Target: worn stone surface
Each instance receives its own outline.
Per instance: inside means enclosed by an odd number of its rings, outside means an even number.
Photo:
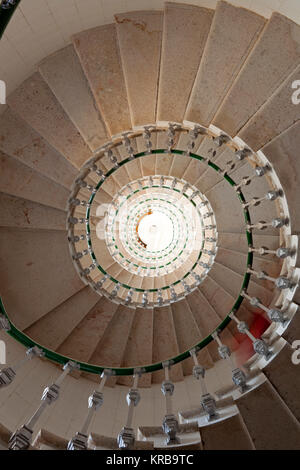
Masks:
[[[200,428],[201,439],[204,450],[254,450],[254,447],[251,438],[243,421],[240,415],[238,414],[226,419]]]
[[[63,342],[71,334],[73,330],[83,319],[99,300],[99,295],[95,293],[87,286],[81,290],[36,321],[30,326],[24,330],[24,333],[38,343],[55,351]]]
[[[98,435],[100,434],[91,433],[92,440],[93,442],[99,450],[119,450],[119,449],[116,438],[109,437]],[[151,442],[144,442],[136,440],[134,445],[133,450],[152,450],[153,448],[153,443]]]
[[[213,266],[210,271],[209,276],[235,298],[237,299],[242,285],[244,276],[239,274],[223,265],[215,262]],[[259,285],[251,280],[247,292],[251,295],[259,297],[264,305],[268,305],[271,300],[273,296],[272,292]]]
[[[300,376],[298,370],[298,366],[292,363],[292,355],[295,350],[287,343],[277,356],[262,370],[285,403],[300,423],[300,403],[299,399],[300,395]]]
[[[217,112],[219,107],[239,72],[249,53],[255,44],[265,23],[264,18],[246,9],[233,6],[226,2],[220,1],[217,5],[208,40],[203,55],[185,115],[185,119],[201,123],[203,125],[209,125]],[[240,102],[235,103],[239,106]]]
[[[68,440],[63,438],[44,429],[41,429],[38,433],[33,443],[33,447],[36,449],[40,449],[44,445],[48,446],[53,450],[66,450],[68,444]]]
[[[221,128],[230,135],[235,136],[240,130],[268,99],[291,73],[300,60],[300,26],[277,12],[273,13],[257,43],[246,61],[221,107],[213,120],[213,124]]]
[[[90,150],[73,124],[70,120],[65,112],[38,71],[26,80],[9,96],[8,101],[9,106],[24,120],[47,140],[50,144],[76,167],[80,167],[91,155]]]
[[[153,337],[153,351],[152,362],[155,363],[166,360],[179,354],[178,346],[171,307],[154,308],[153,330],[155,333]],[[170,376],[171,380],[176,381],[183,380],[182,364],[179,363],[172,367],[170,371]],[[161,383],[163,379],[164,375],[162,370],[152,373],[152,382],[157,383]]]
[[[63,231],[42,231],[20,230],[2,228],[0,232],[1,286],[1,293],[8,315],[18,328],[23,329],[27,327],[70,297],[82,288],[83,284],[74,268],[69,252],[66,235]]]
[[[227,302],[226,296],[221,304],[225,303],[224,310],[221,312],[222,316],[218,313],[206,298],[204,294],[198,288],[192,293],[186,299],[202,334],[202,339],[208,336],[214,331],[231,309],[232,305]],[[222,339],[231,349],[235,349],[237,346],[237,342],[234,338],[228,327],[222,332]],[[214,361],[216,361],[220,359],[217,348],[213,347],[209,347],[209,351]],[[213,346],[212,342],[209,346]]]
[[[122,367],[127,367],[147,365],[152,363],[153,330],[153,310],[149,309],[137,309],[134,318],[128,340],[122,363]],[[151,386],[151,374],[148,373],[141,376],[139,380],[139,387],[147,387]],[[132,377],[120,377],[117,382],[119,384],[130,386],[132,385]]]
[[[22,198],[55,208],[65,210],[66,204],[69,194],[68,190],[66,188],[55,183],[51,180],[13,158],[6,155],[0,151],[0,191],[14,196]]]
[[[300,321],[299,306],[298,309],[292,320],[290,324],[283,334],[283,338],[291,345],[292,345],[294,341],[298,341],[300,337]],[[299,289],[297,294],[296,292],[296,296],[298,297],[298,305],[299,303]]]
[[[251,437],[254,445],[257,450],[294,450],[299,449],[300,443],[300,425],[270,383],[266,382],[265,383],[238,399],[236,403]]]
[[[59,210],[23,199],[12,196],[2,193],[0,193],[0,210],[1,216],[0,225],[7,227],[56,230],[65,230],[66,222],[66,212]]]
[[[39,71],[73,123],[91,149],[95,150],[107,141],[107,136],[106,129],[99,111],[95,104],[94,99],[76,53],[72,44],[49,56],[39,64]]]
[[[76,168],[50,145],[47,141],[24,121],[15,114],[11,109],[7,108],[0,118],[0,149],[8,155],[13,157],[34,170],[62,185],[69,188],[77,174]]]
[[[107,326],[106,332],[102,335],[98,335],[99,340],[92,353],[89,359],[89,363],[111,367],[121,367],[132,325],[135,314],[135,310],[129,308],[121,305],[114,304],[108,301],[110,305],[106,307],[105,312],[108,310],[116,307],[115,312]],[[112,377],[107,380],[106,385],[113,385],[116,381],[116,377]],[[98,381],[97,377],[93,378]]]
[[[205,194],[209,201],[215,214],[218,231],[236,233],[240,233],[245,231],[244,224],[244,216],[241,204],[233,189],[228,182],[224,180]],[[202,191],[201,183],[197,184],[198,189]],[[211,173],[215,170],[210,169]]]
[[[84,71],[88,80],[96,102],[100,110],[109,133],[113,135],[131,128],[131,122],[126,89],[117,38],[116,25],[105,25],[77,34],[73,37],[74,46],[79,58]]]
[[[95,362],[90,359],[104,335],[109,340],[110,336],[108,329],[114,315],[118,307],[116,303],[115,305],[103,296],[95,305],[91,307],[89,311],[73,330],[70,331],[69,335],[59,347],[56,352],[84,362],[89,362],[98,365],[113,365],[108,363]]]
[[[139,11],[115,15],[117,32],[124,74],[132,123],[135,126],[156,122],[156,103],[160,60],[162,31],[163,23],[163,13],[159,11]]]
[[[297,122],[283,133],[268,144],[262,149],[268,159],[273,166],[279,178],[287,199],[290,215],[290,220],[292,233],[297,233],[300,229],[300,190],[299,186],[300,170],[297,156],[299,151],[300,139],[300,119]]]
[[[247,253],[243,254],[232,250],[227,250],[219,247],[216,258],[216,261],[226,267],[242,275],[245,274],[247,267]],[[277,278],[280,274],[282,264],[280,260],[275,256],[273,260],[261,258],[254,256],[253,269],[257,271],[265,271],[269,276]],[[275,290],[274,289],[274,284],[272,281],[259,279],[253,275],[252,279],[255,283],[271,291]]]
[[[179,352],[183,352],[197,344],[204,336],[200,330],[198,325],[186,299],[175,303],[171,305],[172,310],[179,351]],[[199,362],[206,368],[212,367],[213,362],[206,348],[199,352]],[[190,375],[194,364],[193,359],[190,358],[183,361],[182,366],[184,375]]]
[[[157,120],[181,122],[184,116],[187,104],[208,36],[214,12],[210,9],[202,8],[191,5],[166,2],[165,5],[162,50],[159,90],[157,106]]]
[[[250,120],[246,125],[239,133],[239,137],[245,141],[253,150],[257,151],[300,119],[300,107],[294,104],[291,97],[293,91],[292,84],[300,77],[300,64],[285,81],[280,87]]]

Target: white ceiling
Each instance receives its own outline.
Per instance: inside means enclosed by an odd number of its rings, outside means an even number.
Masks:
[[[162,9],[164,1],[160,0],[22,0],[11,21],[0,43],[0,79],[6,82],[8,94],[13,90],[28,76],[32,73],[36,64],[47,55],[69,44],[71,35],[80,31],[99,25],[113,22],[113,15],[120,12],[147,9]],[[230,3],[251,9],[269,18],[273,10],[279,11],[300,24],[300,0],[230,0]],[[214,8],[218,0],[180,0],[180,3],[187,3]],[[0,112],[3,111],[4,106],[0,106]]]

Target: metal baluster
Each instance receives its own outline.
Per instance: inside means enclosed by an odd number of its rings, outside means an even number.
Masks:
[[[103,402],[103,393],[102,393],[107,377],[111,375],[111,370],[104,370],[101,376],[101,381],[99,387],[89,396],[88,401],[88,413],[80,432],[77,432],[73,438],[68,442],[67,450],[87,450],[88,444],[88,431],[92,421],[92,419],[96,411],[102,406]]]
[[[133,382],[133,387],[129,391],[126,398],[128,405],[128,411],[127,420],[125,425],[120,432],[117,439],[118,444],[119,448],[126,449],[133,448],[135,441],[135,434],[132,425],[134,409],[138,404],[140,400],[140,394],[138,390],[138,381],[141,374],[141,369],[137,369],[134,371]]]
[[[218,418],[219,416],[217,412],[217,407],[216,402],[212,395],[208,392],[204,378],[205,376],[205,369],[199,364],[198,359],[196,353],[196,349],[191,349],[190,354],[194,361],[193,373],[194,377],[198,380],[201,390],[201,406],[205,413],[207,413],[207,420],[210,421]]]
[[[41,349],[36,346],[29,348],[26,352],[26,356],[11,367],[4,368],[0,370],[0,388],[2,388],[11,384],[15,378],[17,370],[21,368],[26,362],[36,357],[43,357],[44,353],[42,349]],[[9,326],[9,323],[5,316],[4,318],[8,323]],[[10,326],[8,330],[5,328],[7,332],[10,328]]]
[[[20,428],[14,433],[12,435],[9,441],[9,449],[14,450],[25,450],[29,448],[31,443],[33,432],[34,427],[37,423],[39,419],[48,405],[50,405],[58,399],[62,382],[70,371],[78,368],[78,364],[70,361],[63,367],[63,372],[52,385],[45,388],[41,398],[42,403],[41,404],[31,418],[27,422],[27,423]]]
[[[166,444],[169,445],[179,444],[180,440],[178,439],[177,434],[179,431],[179,426],[178,421],[176,417],[173,413],[172,400],[172,396],[174,392],[174,384],[170,380],[169,375],[169,371],[171,364],[169,361],[163,363],[164,370],[165,374],[165,379],[162,384],[161,389],[162,392],[165,397],[166,405],[166,413],[164,417],[162,427],[165,434],[167,435]]]
[[[212,336],[216,341],[218,345],[218,351],[221,358],[221,359],[225,359],[230,363],[232,371],[232,380],[234,384],[240,388],[241,393],[244,393],[248,388],[246,381],[246,376],[244,372],[239,368],[236,367],[234,363],[233,359],[231,355],[231,351],[229,347],[223,344],[222,343],[219,337],[217,332],[213,332]]]
[[[241,295],[245,298],[249,300],[250,304],[261,309],[262,310],[266,312],[270,320],[274,322],[283,324],[284,325],[289,321],[288,319],[281,310],[273,308],[269,308],[263,305],[259,299],[258,298],[249,296],[244,290]]]

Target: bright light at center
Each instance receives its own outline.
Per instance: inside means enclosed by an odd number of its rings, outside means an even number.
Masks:
[[[173,226],[170,218],[166,215],[158,211],[156,211],[151,214],[146,216],[140,221],[138,229],[138,234],[140,238],[147,246],[147,250],[152,251],[160,251],[165,249],[171,242],[173,238]]]

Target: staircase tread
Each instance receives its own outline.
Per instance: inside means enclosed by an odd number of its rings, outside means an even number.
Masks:
[[[160,58],[163,18],[163,13],[159,11],[138,11],[115,15],[116,26],[121,57],[128,98],[129,107],[131,115],[132,125],[137,126],[147,123],[152,123],[156,121],[156,103],[158,83]]]
[[[220,127],[230,135],[235,136],[247,122],[267,100],[293,70],[300,59],[300,26],[288,18],[274,11],[255,46],[252,50],[218,112],[213,120],[215,126]],[[257,74],[259,70],[260,81],[257,81]],[[256,82],[257,86],[253,86]]]
[[[121,62],[117,38],[116,25],[111,24],[101,26],[76,34],[73,38],[73,43],[90,86],[107,128],[110,135],[114,135],[131,128],[131,122],[125,83]]]
[[[8,101],[9,106],[22,118],[41,135],[59,152],[73,165],[78,168],[91,156],[90,150],[80,135],[78,131],[68,117],[39,72],[36,72],[26,80],[9,96]]]
[[[253,12],[242,8],[231,5],[221,0],[217,5],[209,36],[195,82],[185,116],[185,119],[193,122],[198,122],[204,125],[208,126],[215,115],[226,94],[240,70],[243,64],[258,38],[265,23],[265,19]]]
[[[160,77],[158,98],[157,103],[158,107],[157,114],[157,119],[161,121],[168,120],[179,122],[183,120],[184,115],[189,97],[207,39],[214,12],[209,9],[192,5],[185,5],[169,2],[165,2],[163,35]],[[177,63],[179,55],[181,58],[181,64]]]

